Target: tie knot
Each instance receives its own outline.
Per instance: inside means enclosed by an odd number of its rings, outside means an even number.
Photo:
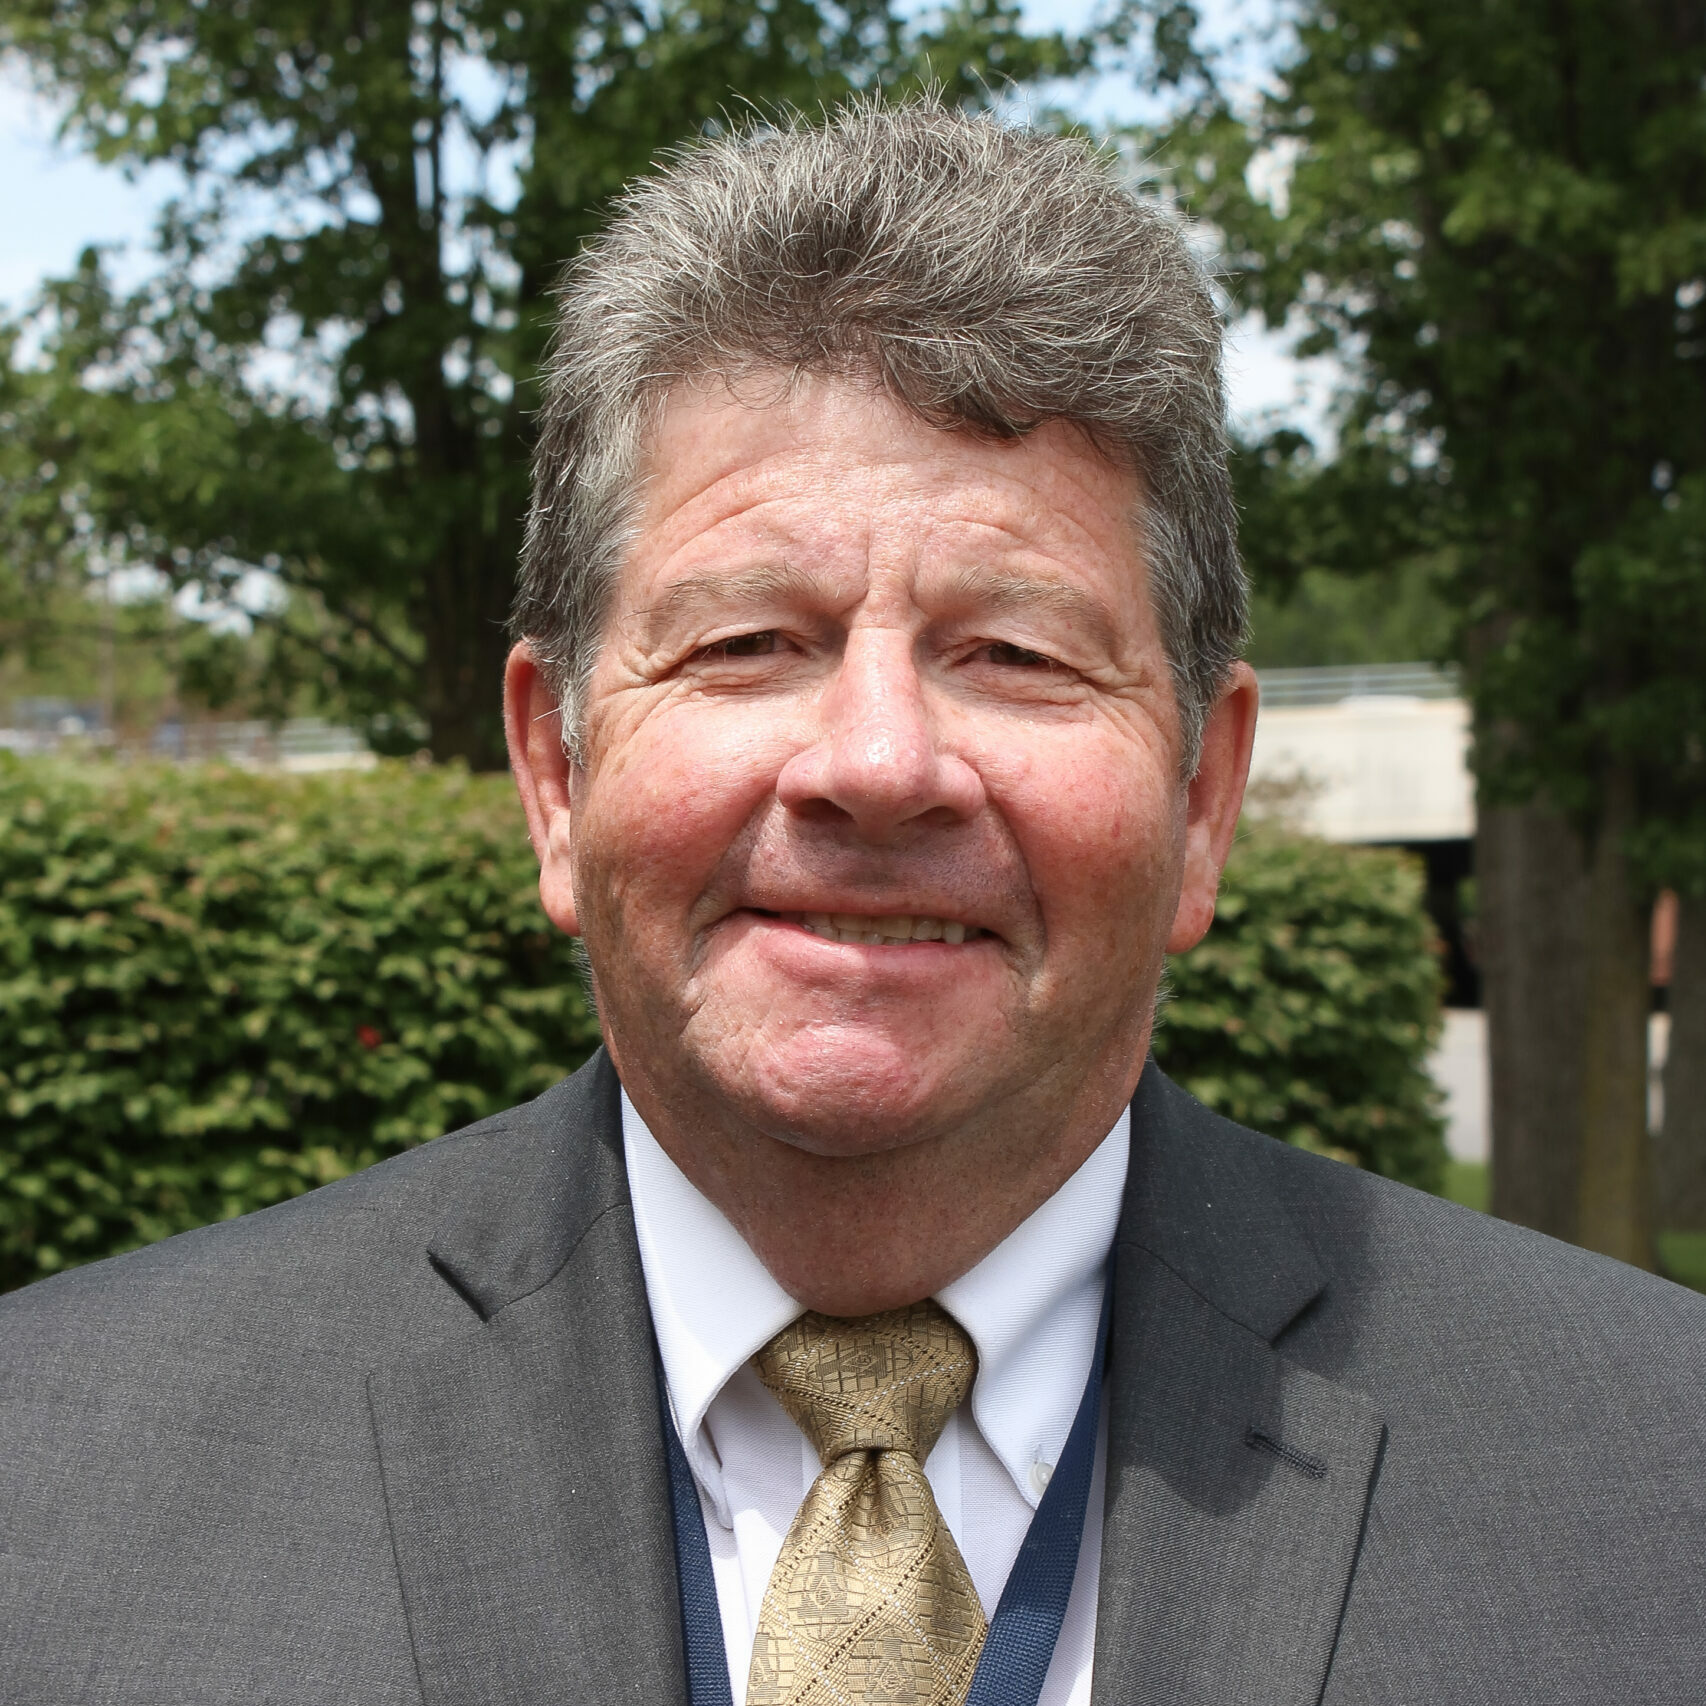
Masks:
[[[934,1445],[949,1416],[968,1394],[976,1371],[976,1351],[963,1329],[938,1304],[928,1300],[905,1308],[850,1320],[807,1313],[773,1339],[754,1358],[758,1374],[809,1438],[826,1466],[847,1452],[864,1449],[906,1451],[922,1463]]]

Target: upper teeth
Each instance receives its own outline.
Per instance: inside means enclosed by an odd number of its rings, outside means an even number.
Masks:
[[[940,941],[950,944],[959,944],[985,934],[980,929],[940,918],[903,915],[874,916],[814,913],[782,913],[782,917],[826,939],[842,942],[874,944],[897,944],[912,941]]]

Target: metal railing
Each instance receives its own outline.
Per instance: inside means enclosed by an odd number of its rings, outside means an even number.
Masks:
[[[13,716],[12,726],[0,727],[0,749],[26,755],[122,752],[179,762],[220,762],[251,769],[311,770],[368,767],[376,760],[358,730],[317,717],[290,718],[277,723],[260,720],[161,723],[145,737],[121,739],[91,716],[68,714],[55,718]]]
[[[1461,687],[1456,672],[1426,663],[1404,663],[1312,668],[1271,669],[1258,672],[1263,708],[1318,706],[1338,703],[1347,699],[1395,697],[1444,700],[1460,697]]]

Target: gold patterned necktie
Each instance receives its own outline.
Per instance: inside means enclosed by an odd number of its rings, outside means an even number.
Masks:
[[[774,1338],[754,1359],[760,1377],[811,1440],[824,1466],[789,1529],[762,1603],[746,1700],[755,1706],[962,1706],[988,1629],[984,1613],[958,1548],[941,1517],[921,1466],[954,1409],[966,1398],[975,1373],[975,1350],[966,1334],[940,1306],[928,1301],[875,1316],[843,1320],[809,1313]]]

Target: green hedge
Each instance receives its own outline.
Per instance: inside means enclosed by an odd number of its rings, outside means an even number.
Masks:
[[[587,1056],[597,1037],[565,940],[550,929],[537,904],[534,861],[509,781],[389,766],[372,773],[296,778],[214,769],[75,767],[10,759],[0,767],[0,1285],[14,1285],[64,1266],[274,1202],[535,1094]]]
[[[537,905],[534,864],[508,779],[386,765],[376,772],[301,778],[158,766],[68,765],[0,758],[0,1288],[297,1193],[535,1094],[586,1057],[597,1035],[566,941],[548,927]],[[1216,927],[1202,947],[1177,965],[1157,1052],[1191,1089],[1233,1117],[1423,1184],[1436,1183],[1443,1152],[1422,1063],[1435,1021],[1438,983],[1416,873],[1398,858],[1257,836],[1238,849]]]
[[[1210,1107],[1243,1124],[1429,1190],[1442,1189],[1446,1157],[1439,1094],[1425,1066],[1440,1031],[1443,979],[1435,933],[1423,906],[1424,880],[1419,862],[1399,851],[1343,847],[1262,826],[1242,834],[1226,869],[1214,924],[1200,946],[1170,965],[1170,992],[1155,1033],[1155,1053],[1168,1072]]]

